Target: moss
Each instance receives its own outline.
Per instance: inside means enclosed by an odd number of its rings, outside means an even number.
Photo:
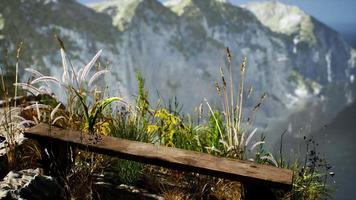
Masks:
[[[297,88],[306,89],[308,88],[307,83],[305,79],[300,73],[300,72],[295,69],[293,70],[292,71],[290,75],[289,75],[287,80],[296,84]]]
[[[317,42],[316,35],[315,37],[314,30],[314,25],[310,16],[305,16],[305,19],[301,22],[300,26],[300,30],[299,32],[301,41],[307,42],[310,45],[308,46],[312,46],[316,44]]]
[[[298,71],[295,68],[288,77],[288,79],[287,80],[296,84],[297,88],[304,89],[311,92],[316,95],[319,94],[322,88],[322,87],[318,82],[307,79]]]
[[[318,42],[314,33],[314,24],[313,19],[296,6],[291,6],[276,2],[259,2],[257,3],[251,3],[246,5],[246,8],[253,12],[260,21],[263,24],[272,30],[272,31],[294,37],[296,35],[301,42],[306,42],[309,46],[313,46]],[[294,17],[294,19],[290,19],[290,17]]]
[[[322,87],[320,84],[314,81],[312,81],[310,85],[311,88],[314,94],[317,94],[321,91]]]
[[[188,6],[192,4],[192,1],[190,0],[184,0],[182,1],[178,4],[171,7],[170,7],[172,11],[176,13],[179,17],[180,16],[185,13],[186,10]]]

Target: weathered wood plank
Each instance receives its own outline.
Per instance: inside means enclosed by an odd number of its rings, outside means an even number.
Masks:
[[[293,171],[266,165],[262,165],[251,162],[232,159],[222,158],[203,153],[196,152],[162,146],[105,136],[102,136],[101,140],[94,144],[89,140],[89,136],[77,131],[67,130],[47,125],[42,123],[26,131],[25,136],[32,139],[44,140],[51,140],[65,142],[75,145],[79,148],[84,149],[98,153],[120,157],[124,159],[137,161],[139,162],[161,166],[173,169],[188,171],[234,180],[256,184],[262,184],[283,189],[290,189],[292,184]]]

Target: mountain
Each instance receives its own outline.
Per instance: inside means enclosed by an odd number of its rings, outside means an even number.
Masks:
[[[355,72],[354,65],[347,62],[354,62],[355,58],[355,50],[350,48],[348,44],[334,31],[311,16],[309,16],[297,7],[283,4],[273,1],[265,1],[267,2],[251,3],[242,6],[255,14],[259,21],[272,30],[273,32],[280,33],[289,37],[292,41],[293,52],[297,62],[292,63],[302,70],[301,74],[309,76],[308,78],[317,79],[317,81],[324,85],[328,82],[336,82],[342,80],[345,76],[350,78],[353,73]],[[335,63],[339,63],[345,66],[349,64],[349,68],[341,70],[332,67]],[[305,67],[305,63],[301,63],[302,60],[307,60],[312,58],[313,63],[309,63]],[[298,50],[303,52],[298,54]]]
[[[162,4],[156,0],[116,0],[93,4],[86,7],[73,0],[39,0],[33,1],[11,0],[1,0],[0,5],[0,49],[8,48],[13,53],[19,41],[24,40],[24,49],[20,66],[37,68],[47,73],[59,76],[61,70],[58,46],[54,38],[55,33],[63,39],[74,66],[83,65],[100,49],[104,51],[100,61],[113,72],[105,77],[111,93],[131,97],[136,92],[135,70],[141,70],[152,97],[157,91],[165,98],[176,96],[186,111],[191,111],[206,97],[213,105],[219,105],[214,83],[219,77],[219,66],[225,65],[225,47],[229,47],[233,55],[233,70],[236,86],[238,82],[239,65],[245,55],[248,59],[245,86],[254,86],[254,92],[250,99],[246,100],[246,112],[254,106],[262,94],[266,92],[269,97],[258,116],[257,122],[270,124],[294,117],[296,122],[322,117],[329,119],[355,98],[356,52],[337,33],[297,8],[279,3],[253,3],[240,8],[225,1],[217,0],[172,0]],[[23,81],[29,77],[24,74]]]
[[[22,50],[20,68],[32,67],[40,70],[45,74],[56,74],[60,73],[61,67],[61,60],[59,52],[59,46],[55,39],[55,35],[59,35],[64,41],[69,52],[76,63],[82,63],[86,62],[96,53],[97,49],[102,48],[110,49],[112,52],[116,52],[116,43],[118,42],[115,36],[117,33],[116,29],[111,26],[111,18],[106,15],[98,13],[72,0],[37,0],[35,1],[5,0],[0,2],[0,17],[3,24],[0,30],[0,40],[1,50],[8,49],[10,53],[9,59],[15,58],[16,50],[17,45],[23,40],[24,46]],[[10,63],[15,63],[12,59]],[[3,61],[3,55],[0,60]]]
[[[315,132],[311,134],[314,138],[320,138],[320,151],[325,153],[326,157],[333,167],[335,174],[335,181],[337,186],[335,192],[334,199],[339,199],[352,200],[355,193],[352,180],[355,180],[356,176],[354,168],[356,165],[356,155],[355,157],[356,148],[355,144],[356,138],[356,128],[355,124],[356,114],[356,102],[355,102],[345,108],[339,113],[337,115],[334,120],[330,123],[326,127]]]
[[[340,111],[330,122],[318,130],[315,131],[310,134],[319,145],[317,147],[317,152],[321,152],[321,156],[325,157],[327,161],[332,167],[332,171],[335,175],[330,182],[336,191],[333,195],[333,199],[337,199],[350,200],[354,199],[355,194],[353,181],[356,177],[356,173],[354,169],[356,162],[356,148],[355,144],[356,138],[356,128],[355,124],[356,114],[356,101]],[[296,137],[297,133],[287,133],[283,143],[285,151],[287,154],[296,156],[296,152],[301,156],[305,155],[305,140],[303,140],[303,134],[300,134],[300,137]],[[279,141],[274,145],[279,146]]]

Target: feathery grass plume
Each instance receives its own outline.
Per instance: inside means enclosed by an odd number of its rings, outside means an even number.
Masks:
[[[86,107],[87,115],[86,119],[88,123],[87,127],[91,132],[99,130],[108,124],[107,120],[104,116],[104,111],[112,102],[117,101],[121,102],[126,106],[125,102],[123,102],[121,98],[113,97],[100,100],[95,98],[91,99],[91,95],[95,96],[95,91],[89,90],[90,88],[99,77],[109,71],[103,70],[97,72],[89,78],[90,70],[100,55],[101,51],[100,50],[89,63],[78,71],[79,77],[78,76],[66,54],[63,41],[57,37],[61,48],[61,53],[63,72],[62,79],[58,79],[54,77],[47,76],[36,70],[32,69],[26,69],[24,70],[32,74],[34,80],[27,83],[18,83],[15,81],[14,86],[25,89],[30,92],[36,95],[50,93],[50,87],[49,83],[55,83],[62,86],[61,89],[64,89],[63,93],[67,94],[68,105],[64,106],[65,110],[61,110],[61,104],[56,102],[50,102],[51,106],[40,104],[39,102],[21,109],[10,109],[10,102],[8,108],[11,110],[4,110],[5,116],[1,116],[0,124],[0,128],[5,127],[6,131],[7,132],[11,133],[20,131],[27,127],[37,124],[43,120],[52,125],[63,121],[67,125],[71,127],[79,128],[81,122],[86,122],[79,117],[83,116],[80,113],[82,107]],[[96,164],[92,158],[80,160],[85,164],[89,164],[89,171],[92,172]],[[1,88],[6,95],[8,94],[4,78],[1,74]],[[7,141],[16,141],[12,138],[15,138],[14,134],[9,134],[6,138]],[[89,79],[88,85],[84,85],[84,80],[81,80],[83,77],[88,80]],[[23,112],[26,117],[22,117],[15,112]],[[80,98],[80,95],[85,95],[85,98]],[[17,62],[19,59],[19,52],[17,55]],[[77,165],[76,168],[81,168],[82,166]],[[1,72],[6,71],[1,67]],[[7,96],[3,99],[9,100]],[[53,105],[54,109],[50,109]],[[60,116],[63,112],[64,116]],[[67,175],[64,179],[68,179]],[[19,93],[15,92],[16,96]],[[74,91],[71,89],[75,87]],[[77,91],[79,95],[74,92]],[[86,105],[82,103],[87,103],[87,106]]]
[[[47,92],[43,90],[41,90],[29,84],[25,83],[16,83],[18,84],[14,84],[14,85],[22,87],[22,89],[23,89],[31,93],[36,96],[40,94],[46,94]]]
[[[95,81],[102,75],[109,71],[103,70],[96,72],[92,77],[88,77],[90,70],[100,55],[102,51],[101,50],[93,57],[89,63],[82,68],[77,71],[80,76],[78,76],[66,54],[64,44],[62,40],[57,36],[56,37],[60,46],[63,70],[62,79],[60,80],[55,77],[50,76],[46,76],[39,72],[33,69],[25,69],[36,77],[29,83],[19,83],[15,86],[19,86],[26,90],[35,95],[44,94],[52,94],[51,85],[49,85],[49,82],[53,82],[60,86],[60,90],[65,90],[60,94],[66,94],[67,102],[66,106],[71,116],[78,110],[78,102],[76,98],[76,95],[71,88],[75,86],[77,91],[91,93],[96,91],[90,89]],[[85,86],[84,83],[86,78],[89,78],[89,82]],[[39,84],[36,88],[35,84]]]
[[[56,38],[59,43],[60,47],[61,56],[62,60],[63,71],[62,78],[62,83],[68,83],[63,85],[72,85],[75,83],[79,89],[80,87],[80,85],[78,80],[79,78],[77,75],[71,62],[67,57],[66,51],[65,48],[64,43],[56,34],[55,36]],[[69,69],[70,66],[70,71]],[[68,87],[67,89],[69,90]],[[70,72],[71,70],[71,74]]]
[[[8,52],[7,54],[7,49],[4,49],[3,52],[3,59],[4,65],[0,65],[1,71],[1,90],[3,95],[3,99],[6,101],[7,98],[8,100],[7,88],[5,82],[5,77],[4,79],[5,71],[4,66],[8,66],[7,62],[7,58]]]
[[[237,130],[234,126],[235,115],[234,108],[234,85],[233,80],[232,61],[232,56],[230,51],[228,47],[226,47],[227,61],[228,61],[229,69],[229,75],[230,81],[229,79],[230,85],[230,105],[228,105],[230,109],[229,108],[230,113],[229,118],[230,118],[229,122],[230,128],[230,142],[232,145],[233,141],[233,137],[237,143],[238,142],[237,131]]]
[[[30,68],[25,68],[25,71],[27,71],[37,76],[36,78],[41,77],[45,76],[44,75],[38,71],[34,69]]]
[[[54,117],[56,113],[61,105],[61,103],[60,103],[51,111],[50,115],[50,119],[54,119]]]
[[[250,151],[253,151],[256,147],[260,145],[265,144],[265,141],[259,141],[257,142],[253,145],[252,146],[250,149]]]
[[[33,73],[33,77],[36,78],[44,77],[44,75],[38,71],[34,69],[29,68],[25,68],[25,71],[27,71],[31,73],[32,75]],[[49,89],[50,89],[50,85],[49,85],[48,81],[44,81],[44,82]]]
[[[97,80],[98,78],[99,77],[104,74],[110,72],[107,70],[103,70],[96,72],[90,79],[88,83],[88,87],[90,88],[92,86],[93,82]]]
[[[221,80],[223,84],[223,86],[226,90],[227,85],[224,74],[224,71],[222,67],[220,67],[220,72]]]
[[[232,61],[232,56],[229,48],[227,46],[226,49],[227,60],[230,64]]]
[[[250,142],[252,138],[257,131],[257,128],[255,128],[249,135],[247,139],[246,140],[245,144],[244,145],[245,147],[248,146],[248,145]]]
[[[18,119],[16,120],[21,120],[21,121],[26,119],[21,116],[17,115],[12,115],[12,119],[16,119],[14,120]]]
[[[200,120],[202,118],[204,110],[203,109],[203,105],[205,104],[201,103],[200,104],[198,108],[198,119]]]
[[[17,123],[17,127],[21,129],[27,128],[23,125],[36,125],[36,123],[34,121],[30,120],[22,120],[21,122]]]
[[[61,85],[60,81],[56,78],[51,76],[44,76],[37,78],[30,82],[32,83],[30,83],[31,85],[41,82],[52,82],[58,84],[59,86]]]
[[[248,91],[247,98],[250,98],[251,95],[254,89],[255,88],[251,85]]]
[[[49,109],[50,107],[49,105],[41,104],[40,105],[37,101],[36,103],[25,107],[24,110],[37,109]]]
[[[18,79],[19,67],[19,62],[20,54],[23,44],[23,42],[20,42],[19,46],[17,47],[16,60],[15,78],[15,84],[18,83]],[[15,87],[14,98],[16,99],[18,90],[17,85],[15,85]],[[14,107],[16,107],[16,101],[14,103]]]
[[[215,87],[218,94],[218,96],[222,97],[221,96],[221,88],[218,82],[216,80],[215,83]]]
[[[278,167],[278,163],[275,159],[272,154],[270,154],[266,156],[263,156],[259,159],[264,160],[265,160],[271,163],[276,167]]]
[[[231,108],[233,108],[234,100],[234,88],[233,79],[232,62],[232,56],[230,51],[228,47],[226,47],[227,60],[229,65],[229,75],[230,81],[229,79],[230,83],[230,98]]]
[[[229,130],[227,136],[229,145],[230,143],[231,145],[233,141],[232,129],[232,125],[231,120],[232,122],[232,117],[231,112],[233,112],[233,110],[230,110],[229,95],[229,91],[227,88],[227,83],[225,78],[224,71],[222,67],[220,67],[220,71],[221,79],[223,87],[223,100],[222,98],[224,113],[226,119],[227,129]],[[230,80],[231,82],[231,79]]]
[[[70,81],[70,76],[67,57],[66,56],[64,44],[62,40],[56,35],[57,36],[55,36],[58,42],[59,42],[60,48],[61,57],[63,70],[62,78],[62,82],[65,82],[63,83]]]
[[[245,57],[242,62],[240,69],[240,75],[239,92],[239,104],[237,109],[238,111],[237,128],[239,131],[240,129],[242,119],[243,101],[244,83],[244,78],[247,61],[247,58]]]
[[[207,100],[205,99],[206,104],[213,119],[218,128],[220,137],[218,142],[222,145],[220,150],[230,156],[237,158],[244,159],[247,154],[247,150],[255,149],[258,146],[262,146],[264,140],[258,141],[254,144],[250,144],[252,139],[256,133],[258,129],[252,129],[252,125],[248,123],[245,125],[251,125],[251,127],[247,126],[243,126],[244,119],[243,118],[243,105],[245,98],[249,98],[253,91],[252,85],[248,90],[245,97],[244,75],[245,76],[247,64],[247,58],[244,57],[240,66],[239,75],[239,79],[237,87],[238,88],[236,99],[234,92],[234,80],[232,68],[232,57],[230,49],[226,47],[226,57],[229,71],[228,82],[227,81],[223,67],[219,67],[220,73],[220,82],[216,81],[215,84],[216,89],[221,100],[223,112],[222,113],[224,118],[222,124],[219,124],[214,112]],[[260,98],[264,101],[265,96]],[[220,89],[222,94],[220,96]],[[250,118],[246,121],[249,122]],[[250,130],[251,132],[247,135]]]
[[[61,119],[65,120],[66,118],[63,116],[59,116],[54,119],[52,121],[51,125],[55,125],[57,121],[61,120]]]
[[[84,67],[80,78],[81,82],[83,82],[87,79],[86,78],[92,67],[100,56],[102,52],[102,50],[99,50],[97,53],[88,64]]]
[[[53,93],[50,87],[46,86],[47,85],[43,85],[38,88],[41,92],[42,90],[44,94],[45,93],[49,95],[49,94],[53,94]]]
[[[264,101],[267,97],[267,93],[265,93],[260,97],[260,101],[253,107],[252,112],[255,112],[260,108]]]
[[[80,68],[77,72],[76,75],[77,73],[78,81],[77,79],[78,83],[80,81],[79,78],[80,78],[84,68]]]
[[[6,80],[5,74],[6,72],[5,68],[9,69],[10,66],[8,62],[8,53],[7,49],[4,49],[3,60],[3,65],[1,65],[1,75],[0,73],[1,81],[1,92],[4,104],[2,117],[0,121],[0,133],[4,136],[6,141],[4,146],[6,151],[8,166],[14,170],[19,163],[18,157],[18,153],[14,150],[16,150],[18,146],[20,136],[23,130],[19,124],[24,118],[18,115],[22,108],[18,107],[16,99],[17,99],[19,93],[18,86],[19,70],[20,56],[23,44],[22,42],[16,47],[16,58],[14,80],[10,82],[14,86],[13,95],[14,102],[13,104],[10,98],[8,84],[9,80]]]
[[[84,110],[84,116],[86,121],[86,125],[90,134],[94,134],[94,128],[98,118],[101,113],[102,115],[103,110],[109,105],[115,101],[123,102],[126,103],[119,97],[112,97],[101,100],[97,102],[91,107],[90,106],[87,102],[82,94],[80,94],[80,92],[71,87],[72,91],[73,90],[80,101],[81,104]]]

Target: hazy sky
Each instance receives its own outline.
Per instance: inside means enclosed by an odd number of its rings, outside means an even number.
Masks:
[[[339,32],[355,47],[356,45],[356,0],[279,0],[288,4],[296,5],[301,8],[307,13],[313,16]],[[231,0],[229,1],[237,5],[249,2],[256,1],[254,0]],[[94,2],[99,2],[104,0],[78,0],[83,3]]]

